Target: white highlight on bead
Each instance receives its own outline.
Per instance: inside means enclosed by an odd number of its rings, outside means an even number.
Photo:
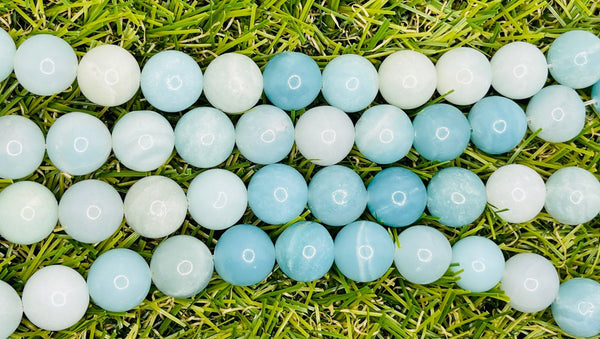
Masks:
[[[288,193],[286,189],[282,187],[278,187],[274,190],[273,195],[275,199],[275,200],[281,203],[285,202],[288,198]]]
[[[55,73],[55,63],[52,59],[48,58],[46,58],[40,61],[40,72],[47,75],[51,75]]]
[[[347,203],[347,200],[348,194],[345,190],[339,189],[332,192],[332,198],[335,204],[336,203],[338,205],[343,205]]]
[[[449,129],[447,127],[443,126],[438,128],[437,127],[435,134],[436,138],[442,141],[447,139],[449,137],[450,133]]]
[[[201,144],[205,146],[209,146],[213,144],[215,140],[215,138],[214,134],[206,133],[208,134],[203,134],[200,138],[200,140]]]
[[[573,191],[570,195],[569,199],[572,203],[576,205],[581,203],[583,200],[583,193],[580,191]]]
[[[116,70],[111,68],[111,69],[106,70],[105,74],[104,75],[104,79],[105,83],[111,86],[116,85],[119,81],[120,79],[119,74]]]
[[[505,132],[507,127],[506,121],[504,120],[497,120],[493,123],[492,127],[495,132],[501,134]]]
[[[113,284],[116,289],[121,290],[127,289],[130,283],[129,279],[124,275],[117,275],[113,280]]]
[[[142,150],[147,150],[151,148],[154,144],[154,140],[151,135],[145,134],[143,135],[141,135],[138,139],[138,144]]]
[[[512,190],[511,195],[514,201],[520,202],[521,201],[525,200],[527,196],[526,191],[519,187],[517,187]]]
[[[81,153],[85,152],[88,149],[89,143],[88,139],[83,137],[78,137],[74,139],[73,143],[73,147],[76,152]]]
[[[167,214],[167,208],[166,204],[162,201],[158,200],[156,200],[151,203],[150,208],[150,212],[151,214],[156,216],[161,217]]]
[[[394,135],[393,131],[387,128],[385,128],[381,130],[379,134],[379,141],[385,144],[391,143],[394,139]]]
[[[188,275],[193,271],[194,267],[192,262],[188,260],[182,260],[177,266],[177,272],[182,276],[184,276]]]
[[[268,129],[262,133],[260,137],[261,141],[262,141],[265,143],[271,143],[276,140],[276,136],[275,132],[271,129]]]
[[[352,77],[348,79],[345,84],[346,89],[352,91],[357,90],[360,84],[360,80],[359,79],[355,77]]]
[[[244,249],[242,253],[242,258],[245,262],[250,263],[254,262],[255,258],[255,252],[251,249]]]
[[[560,107],[557,107],[552,110],[551,115],[553,120],[558,122],[563,120],[565,115],[565,114],[564,110]]]
[[[287,83],[288,83],[288,87],[293,90],[298,89],[300,86],[301,88],[302,82],[301,77],[295,74],[289,77]]]
[[[580,66],[586,65],[588,63],[587,52],[583,51],[577,54],[576,54],[573,60],[574,64]]]
[[[527,66],[523,65],[524,64],[519,64],[513,68],[513,74],[515,77],[516,78],[523,78],[527,73]]]
[[[529,291],[534,291],[538,289],[539,285],[539,281],[533,278],[526,278],[523,284],[525,289]]]
[[[591,303],[586,301],[582,301],[578,303],[577,308],[578,312],[583,316],[586,316],[593,313],[594,311],[594,305]]]
[[[315,247],[311,245],[305,245],[302,252],[303,257],[307,259],[311,259],[316,255],[317,251]]]
[[[17,156],[21,154],[22,154],[23,148],[23,147],[22,143],[16,140],[11,140],[7,143],[6,147],[6,151],[8,155],[13,156]]]
[[[402,206],[406,203],[407,197],[406,193],[402,191],[396,191],[394,192],[393,192],[391,197],[392,199],[392,201],[395,205]]]
[[[60,307],[65,305],[67,300],[65,293],[58,291],[54,291],[51,295],[51,301],[52,305],[56,307]]]
[[[451,195],[451,201],[456,204],[459,205],[464,204],[466,201],[466,199],[464,195],[458,192],[453,192]]]
[[[410,74],[403,78],[402,84],[404,88],[414,88],[417,86],[418,82],[418,80],[414,75]]]
[[[468,85],[472,83],[474,78],[473,72],[469,69],[466,68],[462,69],[456,73],[456,80],[459,84]]]
[[[481,272],[485,271],[486,267],[486,266],[483,262],[479,260],[474,260],[471,265],[473,270],[476,272]]]
[[[91,205],[87,208],[86,212],[86,216],[91,220],[95,220],[99,218],[101,214],[102,211],[101,210],[97,205]]]
[[[26,206],[21,209],[20,214],[21,218],[26,221],[30,221],[34,219],[36,214],[35,209],[29,206]]]
[[[424,262],[430,262],[432,259],[433,255],[431,251],[431,250],[423,248],[422,248],[417,251],[417,256],[419,261]]]
[[[220,209],[224,208],[227,204],[228,200],[227,194],[224,192],[222,191],[218,193],[218,196],[212,206],[216,209]]]
[[[177,90],[178,90],[183,86],[183,82],[178,74],[170,77],[166,80],[167,88],[174,91]]]
[[[368,245],[363,245],[359,247],[357,251],[358,255],[361,259],[368,260],[372,258],[374,254],[374,251],[372,247]]]
[[[331,129],[326,129],[321,132],[321,139],[324,143],[329,144],[331,144],[335,142],[336,138],[336,134],[335,130]]]

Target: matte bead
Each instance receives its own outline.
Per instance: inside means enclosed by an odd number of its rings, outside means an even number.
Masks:
[[[347,54],[336,57],[327,64],[323,71],[322,78],[323,83],[322,88],[322,95],[329,105],[336,107],[347,113],[357,112],[365,108],[371,104],[377,95],[379,87],[379,79],[377,71],[371,62],[364,57],[354,54]]]
[[[463,289],[468,290],[475,293],[488,291],[499,283],[504,272],[505,262],[501,249],[492,240],[478,236],[468,236],[456,242],[452,247],[452,263],[458,263],[449,267],[456,273],[460,271],[456,276],[461,279],[457,280],[457,285]]]
[[[579,30],[572,30],[562,34],[552,42],[548,51],[547,60],[551,76],[560,84],[576,89],[588,87],[600,80],[600,38],[591,32]]]
[[[492,71],[491,66],[486,56],[473,48],[459,47],[450,50],[444,53],[438,60],[436,64],[437,76],[437,90],[439,94],[444,95],[452,91],[454,91],[444,97],[448,102],[457,105],[469,105],[478,101],[484,97],[488,91],[490,87],[492,79]]]
[[[551,306],[552,316],[561,329],[570,335],[580,337],[590,337],[600,335],[600,283],[588,278],[576,278],[565,281],[560,285],[558,295]]]
[[[21,299],[13,287],[0,279],[0,300],[3,300],[0,304],[0,338],[8,338],[18,327],[22,319],[23,309]]]
[[[516,41],[505,45],[495,52],[490,62],[492,70],[492,87],[499,93],[504,96],[515,100],[528,98],[536,94],[544,85],[547,80],[548,72],[548,68],[544,54],[534,45],[526,42]]]
[[[0,117],[0,178],[15,179],[19,179],[27,176],[36,170],[42,162],[45,154],[45,140],[41,130],[34,122],[20,115],[6,115]]]
[[[0,28],[0,81],[4,81],[10,75],[13,70],[13,63],[14,57],[16,50],[16,46],[11,36],[4,30]],[[2,336],[1,332],[0,336]]]
[[[562,224],[575,225],[585,223],[595,218],[600,211],[600,183],[596,177],[591,173],[584,169],[576,167],[564,167],[553,173],[548,179],[546,183],[547,195],[546,193],[545,210],[555,219]]]

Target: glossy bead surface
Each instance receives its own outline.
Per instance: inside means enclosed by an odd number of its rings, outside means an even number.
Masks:
[[[556,220],[561,223],[571,225],[576,225],[590,221],[597,216],[600,211],[600,183],[593,174],[584,169],[576,167],[564,167],[553,173],[548,179],[546,183],[546,193],[545,209]]]
[[[491,66],[487,58],[480,52],[472,48],[461,47],[454,48],[444,53],[438,60],[436,64],[437,78],[437,90],[440,95],[444,95],[452,91],[454,91],[444,97],[448,102],[457,105],[470,105],[482,99],[488,91],[490,87],[492,79],[492,71]]]
[[[10,75],[13,70],[13,63],[14,57],[16,50],[16,46],[12,38],[4,29],[0,29],[0,81],[4,81]],[[4,334],[0,333],[0,337]]]
[[[600,80],[593,85],[591,92],[591,102],[597,112],[600,112]]]
[[[475,293],[488,291],[499,283],[504,272],[505,262],[501,249],[492,240],[478,236],[468,236],[456,242],[452,247],[452,263],[457,263],[458,265],[449,267],[455,272],[463,271],[456,275],[461,279],[457,280],[457,285],[463,289],[468,290]]]
[[[22,319],[23,309],[21,299],[13,287],[0,279],[0,300],[3,300],[0,304],[0,338],[8,338],[18,327]]]
[[[550,73],[557,82],[563,85],[576,89],[588,87],[600,80],[600,38],[591,32],[579,30],[572,30],[562,34],[552,42],[548,51],[547,59]]]
[[[492,70],[492,86],[497,92],[506,97],[513,99],[523,99],[528,98],[536,94],[544,85],[547,79],[548,72],[548,68],[544,54],[534,45],[526,42],[516,41],[507,44],[503,46],[495,52],[490,62]]]
[[[565,281],[560,285],[558,295],[551,306],[552,312],[552,316],[561,329],[570,335],[580,337],[590,337],[600,335],[600,283],[588,278],[575,278]]]
[[[33,172],[39,167],[43,160],[45,152],[45,140],[41,130],[34,122],[20,115],[6,115],[0,117],[0,178],[15,179],[19,179],[27,176]]]
[[[376,97],[379,87],[377,71],[371,62],[364,57],[354,54],[348,54],[335,57],[330,61],[323,70],[322,79],[322,95],[329,105],[336,107],[347,113],[360,111],[370,105]]]

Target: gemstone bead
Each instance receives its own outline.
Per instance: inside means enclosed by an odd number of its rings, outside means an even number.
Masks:
[[[534,45],[526,42],[516,41],[503,46],[495,52],[490,62],[492,70],[492,87],[499,93],[504,96],[515,100],[528,98],[536,94],[544,85],[547,80],[548,72],[548,68],[544,54]]]
[[[0,178],[15,179],[19,179],[27,176],[36,170],[42,162],[45,154],[45,140],[41,130],[34,122],[20,115],[6,115],[0,117]]]
[[[600,38],[591,32],[579,30],[572,30],[562,34],[552,42],[548,51],[547,59],[550,73],[557,82],[563,85],[576,89],[588,87],[600,80]]]
[[[504,272],[505,262],[501,249],[492,240],[479,236],[468,236],[456,242],[452,247],[452,263],[456,263],[459,265],[449,267],[456,273],[462,271],[456,275],[459,277],[456,284],[463,289],[468,290],[475,293],[488,291],[499,283]]]
[[[438,60],[436,64],[437,76],[437,91],[449,102],[456,105],[470,105],[482,99],[488,91],[490,87],[492,79],[492,71],[491,66],[487,58],[480,52],[472,48],[461,47],[450,50],[444,53]]]
[[[18,327],[22,319],[23,309],[21,299],[13,287],[0,279],[0,300],[3,300],[0,304],[0,338],[8,338]]]
[[[546,192],[545,209],[556,220],[561,223],[571,225],[575,225],[588,222],[595,218],[600,211],[600,183],[594,175],[588,171],[584,169],[576,167],[564,167],[553,173],[548,179],[546,183]]]
[[[0,28],[0,81],[4,81],[10,75],[13,70],[13,63],[14,57],[16,50],[16,46],[11,36],[4,30]],[[1,332],[0,336],[2,336]]]
[[[600,335],[600,312],[598,311],[600,307],[600,283],[588,278],[574,278],[566,281],[561,284],[559,288],[558,295],[551,306],[552,316],[561,329],[570,335],[578,337],[590,337]]]

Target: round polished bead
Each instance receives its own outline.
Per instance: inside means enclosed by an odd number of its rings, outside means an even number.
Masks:
[[[10,75],[13,70],[13,64],[14,57],[16,50],[16,46],[11,36],[4,30],[0,28],[0,81],[4,81]],[[1,332],[0,336],[2,336]]]
[[[25,89],[34,94],[39,95],[52,95],[63,91],[70,87],[76,77],[78,60],[73,48],[67,42],[60,38],[53,35],[45,34],[38,34],[29,38],[22,43],[17,50],[14,57],[14,71],[18,81]]]
[[[518,311],[532,313],[541,311],[550,306],[558,294],[559,288],[559,278],[556,269],[551,262],[538,254],[530,253],[519,253],[507,260],[501,282],[501,288],[510,299],[509,305]]]
[[[471,135],[471,127],[467,119],[462,112],[455,107],[447,104],[433,104],[423,109],[415,118],[413,122],[415,133],[413,144],[415,149],[427,160],[440,162],[452,160],[458,157],[464,152],[468,145]]]
[[[394,259],[394,244],[391,237],[385,228],[374,222],[360,220],[349,224],[342,228],[335,238],[334,246],[335,252],[335,262],[336,266],[344,276],[358,282],[366,282],[373,281],[383,276],[391,266]]]
[[[355,142],[358,149],[367,159],[379,164],[389,164],[397,161],[403,158],[409,152],[413,142],[414,134],[413,126],[409,118],[403,110],[391,105],[376,105],[366,110],[357,122],[355,128]]]
[[[349,168],[338,165],[332,165],[324,168],[318,171],[310,181],[308,188],[308,206],[314,217],[324,224],[331,226],[342,226],[350,223],[359,218],[365,209],[367,202],[367,192],[361,177],[355,172]]]
[[[308,191],[306,182],[303,176],[294,168],[283,164],[271,164],[260,169],[252,176],[248,186],[248,202],[251,209],[257,218],[269,224],[284,224],[290,222],[301,214],[304,210],[307,203],[308,195]]]
[[[264,87],[265,94],[272,104],[286,111],[302,109],[312,103],[321,91],[321,72],[316,62],[310,57],[305,54],[296,52],[284,52],[276,55],[268,61],[263,71]]]
[[[482,99],[488,91],[490,87],[492,79],[492,71],[490,63],[486,57],[480,52],[472,48],[461,47],[448,50],[438,60],[436,65],[437,75],[437,92],[442,95],[449,94],[444,97],[448,102],[457,105],[470,105]]]
[[[145,64],[141,73],[141,89],[144,96],[152,106],[159,110],[167,112],[177,112],[186,109],[195,103],[199,98],[201,94],[203,85],[203,75],[199,66],[193,58],[187,54],[179,51],[167,50],[158,53],[151,57]]]
[[[177,298],[188,298],[200,292],[208,285],[213,273],[213,258],[212,254],[206,245],[201,241],[194,237],[186,235],[178,235],[167,239],[160,243],[153,252],[150,267],[152,280],[158,289],[166,295]]]
[[[238,53],[226,53],[215,58],[208,66],[205,71],[203,88],[205,96],[212,106],[227,113],[241,113],[253,107],[258,101],[262,93],[263,87],[263,78],[260,70],[253,60],[246,56]]]
[[[453,272],[457,273],[458,280],[457,285],[463,289],[468,290],[475,293],[488,291],[499,283],[502,277],[505,265],[504,257],[501,250],[493,241],[483,237],[477,236],[468,236],[456,242],[452,247],[452,263],[459,264],[450,266]]]
[[[246,159],[259,164],[271,164],[282,160],[291,150],[294,143],[294,127],[290,118],[284,111],[277,107],[269,105],[260,105],[252,109],[241,116],[236,125],[235,130],[236,145],[238,149]]]
[[[395,227],[410,225],[419,219],[424,212],[427,201],[427,192],[425,186],[420,178],[413,172],[407,169],[399,167],[391,167],[378,172],[370,182],[367,189],[368,195],[368,207],[371,214],[382,224]]]
[[[574,278],[566,281],[561,284],[559,288],[558,295],[551,306],[552,316],[561,329],[570,335],[578,337],[590,337],[600,335],[600,283],[588,278]]]
[[[224,280],[232,285],[245,286],[253,285],[265,279],[271,272],[275,263],[275,251],[273,243],[267,234],[259,228],[253,225],[240,224],[230,228],[221,235],[215,247],[214,258],[215,269],[218,275]]]
[[[591,102],[597,112],[600,112],[600,80],[593,85],[591,92]]]
[[[100,168],[106,161],[110,154],[112,145],[110,132],[104,123],[96,117],[86,113],[75,112],[65,114],[54,121],[48,131],[46,142],[48,156],[53,165],[63,172],[73,175],[83,175],[88,174]]]
[[[183,115],[178,121],[174,131],[175,135],[175,148],[183,160],[193,166],[201,168],[208,168],[216,166],[223,162],[230,156],[235,144],[235,131],[234,126],[231,121],[223,112],[211,107],[200,107],[192,110]]]
[[[103,106],[118,106],[130,100],[136,93],[140,85],[140,68],[135,58],[126,50],[121,47],[114,45],[100,45],[89,50],[81,59],[77,72],[77,79],[79,87],[82,93],[87,99],[96,104]]]
[[[88,287],[85,280],[78,272],[71,268],[60,265],[51,265],[43,268],[36,272],[28,279],[23,291],[23,309],[26,316],[33,324],[42,329],[53,331],[59,331],[70,327],[78,323],[83,317],[89,305],[89,294]]]
[[[327,64],[323,71],[322,78],[322,95],[329,105],[336,107],[348,113],[360,111],[370,105],[376,97],[379,87],[377,71],[371,62],[364,57],[354,54],[347,54],[336,57]]]
[[[175,139],[173,129],[168,121],[161,115],[152,111],[133,111],[122,116],[116,123],[113,129],[112,136],[112,145],[115,155],[120,162],[127,167],[133,170],[142,172],[155,170],[166,162],[170,157],[174,147]]]
[[[8,338],[18,327],[22,319],[23,309],[21,299],[13,287],[0,279],[0,300],[3,300],[0,304],[0,338]]]
[[[379,68],[379,89],[384,99],[389,103],[404,109],[412,109],[420,106],[426,103],[431,97],[435,91],[437,82],[437,74],[435,66],[425,54],[410,50],[402,50],[389,55],[384,59]]]
[[[576,89],[588,87],[600,80],[600,39],[594,34],[590,32],[579,30],[571,30],[560,35],[550,46],[547,57],[550,73],[557,82],[563,85]]]
[[[293,224],[286,228],[278,237],[275,244],[275,256],[280,269],[290,278],[297,281],[308,282],[317,280],[323,277],[330,269],[334,261],[334,243],[332,238],[328,231],[320,224],[308,221],[301,221]]]
[[[142,256],[135,252],[128,249],[119,248],[107,251],[98,257],[92,264],[89,270],[87,281],[89,289],[89,293],[94,303],[103,309],[112,312],[124,312],[132,309],[139,305],[145,298],[150,289],[151,283],[151,274],[148,265]]]
[[[45,140],[41,130],[34,122],[20,115],[6,115],[0,117],[0,178],[15,179],[19,179],[27,176],[36,170],[40,165],[43,160],[45,152]]]
[[[432,216],[438,217],[441,224],[453,227],[459,227],[470,224],[478,218],[484,211],[486,204],[486,192],[484,184],[478,176],[472,172],[466,169],[455,167],[450,167],[441,170],[435,174],[429,183],[427,189],[428,198],[427,205],[428,210]]]
[[[296,145],[301,154],[307,159],[318,165],[326,166],[335,164],[342,160],[348,155],[354,144],[354,126],[351,119],[342,111],[334,107],[328,106],[319,106],[310,109],[300,116],[296,124],[295,131],[295,139]]]
[[[492,86],[497,92],[506,97],[513,99],[525,99],[530,97],[537,93],[544,85],[547,79],[548,72],[548,68],[544,54],[534,45],[526,42],[516,41],[505,45],[495,52],[490,62],[492,71]]]
[[[221,230],[232,226],[242,217],[246,210],[247,206],[247,191],[245,186],[241,179],[234,173],[223,169],[212,169],[203,172],[196,176],[190,184],[187,193],[190,214],[195,221],[204,227],[213,230]]]
[[[434,282],[443,276],[448,269],[452,258],[452,248],[447,238],[440,232],[432,227],[419,225],[408,228],[398,235],[398,241],[399,247],[395,246],[394,262],[396,267],[402,276],[407,280],[413,283],[420,284],[428,284]]]
[[[478,148],[487,153],[492,154],[500,154],[508,152],[515,148],[525,136],[527,129],[527,119],[523,110],[518,104],[511,100],[500,96],[489,96],[478,101],[471,109],[468,115],[468,119],[472,129],[471,140]]]
[[[535,133],[539,128],[541,130],[536,136],[542,139],[551,142],[566,142],[576,137],[583,130],[586,115],[584,102],[576,91],[569,87],[561,85],[553,85],[544,88],[532,97],[527,106],[526,111],[527,122],[530,130]]]
[[[58,218],[58,204],[56,198],[49,189],[38,183],[30,181],[22,181],[9,185],[0,192],[0,235],[12,243],[28,245],[41,241],[49,235],[56,225]]]
[[[584,169],[576,167],[566,167],[558,170],[549,177],[546,183],[547,195],[546,193],[545,209],[551,216],[559,222],[570,225],[576,225],[590,221],[596,217],[600,211],[600,183],[596,177],[591,173]]]

